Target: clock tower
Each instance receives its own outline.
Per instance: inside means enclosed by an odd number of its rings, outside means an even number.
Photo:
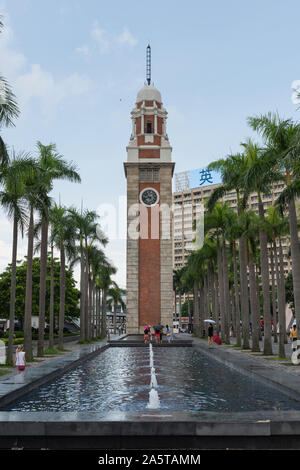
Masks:
[[[147,78],[145,86],[138,92],[135,106],[131,113],[132,125],[132,131],[129,144],[127,148],[127,161],[124,166],[127,183],[127,299],[126,328],[127,334],[143,333],[145,325],[166,324],[173,326],[172,298],[173,286],[172,251],[172,178],[175,164],[171,160],[172,147],[170,145],[166,130],[167,111],[163,106],[161,95],[157,88],[151,85],[150,46],[147,46]]]

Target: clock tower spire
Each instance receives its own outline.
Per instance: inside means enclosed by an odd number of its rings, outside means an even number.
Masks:
[[[151,85],[151,48],[148,44],[146,58],[146,85],[137,93],[136,104],[131,113],[132,129],[130,140],[127,149],[127,162],[123,164],[127,181],[127,330],[128,334],[142,333],[146,324],[154,325],[158,323],[172,326],[173,322],[172,303],[173,281],[172,258],[172,178],[175,164],[171,160],[172,149],[166,131],[167,112],[163,105],[161,95],[158,89]]]

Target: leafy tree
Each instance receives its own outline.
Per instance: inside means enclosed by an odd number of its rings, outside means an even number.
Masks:
[[[285,281],[286,299],[288,303],[289,303],[294,315],[295,315],[294,293],[293,284],[293,276],[291,271],[287,276]]]
[[[22,327],[24,322],[25,297],[26,285],[27,261],[19,262],[18,260],[16,270],[16,290],[15,313],[15,318],[20,320]],[[65,307],[65,316],[67,319],[78,318],[80,313],[78,304],[80,297],[80,292],[76,289],[72,271],[66,268],[66,284]],[[1,318],[9,318],[10,292],[11,270],[11,264],[0,274],[0,314]],[[32,269],[32,315],[39,316],[39,288],[40,258],[33,258]],[[55,258],[54,263],[54,314],[58,319],[59,313],[60,283],[60,263]],[[46,302],[46,321],[49,322],[50,304],[50,279],[47,279]],[[48,258],[48,273],[50,270],[50,258]]]
[[[190,299],[189,301],[186,300],[182,305],[182,316],[185,317],[192,317],[194,312],[194,299]],[[190,306],[189,304],[190,302]]]

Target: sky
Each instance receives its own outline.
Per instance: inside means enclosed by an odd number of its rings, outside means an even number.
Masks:
[[[56,183],[52,196],[66,205],[98,209],[106,204],[115,206],[117,219],[124,215],[124,202],[126,194],[126,182],[123,165],[131,131],[130,113],[135,104],[136,94],[145,83],[145,60],[146,46],[150,41],[152,52],[152,81],[161,92],[164,105],[168,112],[167,132],[173,149],[172,157],[176,164],[175,172],[205,167],[209,162],[240,150],[240,143],[253,134],[247,125],[246,117],[277,110],[282,117],[300,118],[299,104],[294,103],[292,88],[300,85],[300,67],[299,30],[300,2],[292,0],[228,0],[175,2],[170,0],[145,2],[133,0],[121,1],[81,0],[0,0],[0,13],[6,28],[0,36],[0,74],[6,77],[16,94],[21,113],[14,128],[0,130],[10,149],[35,153],[37,140],[45,144],[54,142],[65,159],[76,163],[82,179],[82,184]],[[115,279],[124,288],[126,283],[126,259],[124,231],[119,230],[106,248],[107,255],[119,270]],[[11,223],[0,210],[0,272],[11,259]],[[19,243],[18,257],[22,258],[26,252],[26,238]]]

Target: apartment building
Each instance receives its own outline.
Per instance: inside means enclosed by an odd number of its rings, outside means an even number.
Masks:
[[[180,269],[186,264],[188,256],[192,248],[192,241],[196,235],[193,229],[193,223],[197,218],[201,212],[203,205],[217,187],[221,185],[219,176],[214,172],[209,172],[205,169],[200,169],[189,172],[185,172],[175,175],[175,192],[173,192],[174,215],[173,220],[174,227],[173,234],[173,269]],[[263,199],[265,209],[273,204],[281,193],[285,186],[283,183],[277,183],[272,185],[272,190],[270,196]],[[287,237],[282,240],[284,255],[284,265],[285,273],[288,274],[291,270],[291,261],[288,255],[289,251],[289,239]],[[226,201],[233,210],[237,211],[237,197],[236,192],[232,191],[225,195],[222,201]],[[248,208],[258,213],[258,198],[256,194],[250,194],[248,201]],[[193,186],[198,184],[197,188]],[[271,266],[270,268],[270,277],[271,275]]]

